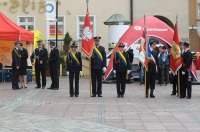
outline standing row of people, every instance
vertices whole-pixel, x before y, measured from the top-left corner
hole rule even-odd
[[[56,47],[56,46],[55,42],[50,41],[50,45],[51,51],[49,56],[48,58],[48,53],[46,48],[44,48],[44,44],[42,40],[38,40],[40,41],[37,41],[38,45],[38,48],[35,49],[32,54],[30,58],[32,63],[35,67],[35,71],[36,83],[37,84],[36,88],[43,88],[43,90],[46,86],[46,70],[47,62],[49,63],[50,71],[51,75],[52,83],[51,87],[48,89],[58,90],[59,88],[59,82],[58,71],[57,73],[59,66],[59,51]],[[26,73],[27,65],[28,53],[26,49],[22,47],[24,46],[23,45],[20,41],[16,41],[18,42],[15,42],[15,46],[12,51],[12,89],[15,90],[22,88],[27,88],[26,83]],[[42,86],[40,80],[40,79],[40,75],[42,75]],[[18,81],[20,80],[21,83],[21,87],[19,87]]]

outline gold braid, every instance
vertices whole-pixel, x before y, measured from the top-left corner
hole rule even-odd
[[[21,58],[21,56],[16,50],[15,48],[14,50],[16,55],[20,58]]]

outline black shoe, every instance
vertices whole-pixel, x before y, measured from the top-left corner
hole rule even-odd
[[[96,95],[92,95],[91,97],[96,97]]]
[[[176,93],[172,93],[171,95],[176,95]]]
[[[152,94],[151,96],[150,94],[150,98],[154,98],[156,97]]]
[[[167,84],[163,85],[166,86],[167,86]]]
[[[37,89],[42,88],[40,87],[36,86],[38,87],[34,87]]]
[[[75,95],[75,97],[78,97],[78,95]]]
[[[28,87],[25,86],[24,88],[26,89]]]
[[[19,90],[16,88],[12,88],[12,90]]]
[[[51,90],[53,88],[51,87],[47,88],[47,89]]]
[[[180,98],[185,98],[185,96],[180,96]]]
[[[186,99],[191,99],[191,97],[187,97]]]
[[[144,85],[142,81],[140,84],[140,85]]]
[[[148,95],[144,96],[147,98],[148,98]]]
[[[43,86],[42,89],[45,89],[45,86]]]
[[[163,86],[163,84],[160,84],[160,86]]]
[[[102,97],[101,93],[100,95],[99,93],[98,97]]]
[[[122,98],[124,98],[124,95],[121,95]]]
[[[52,90],[58,90],[60,88],[52,88]]]
[[[120,98],[120,95],[117,95],[117,98]]]
[[[73,97],[73,95],[70,95],[70,97]]]

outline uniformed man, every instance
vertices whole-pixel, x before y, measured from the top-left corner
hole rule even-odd
[[[172,86],[172,94],[170,95],[176,95],[176,93],[178,97],[178,75],[177,74],[179,73],[175,73],[175,75],[173,75],[172,80],[173,85]],[[183,42],[178,43],[180,44],[181,56],[182,57],[184,51],[183,48],[184,47]],[[182,68],[180,68],[179,70],[180,74],[182,72]],[[180,93],[181,95],[182,91],[180,88]],[[180,80],[180,86],[181,84],[181,78]],[[185,93],[184,96],[187,96],[185,94],[187,93]],[[181,89],[181,86],[180,87]]]
[[[150,98],[155,98],[154,92],[155,86],[155,82],[156,72],[158,71],[157,67],[158,61],[158,57],[157,59],[158,54],[156,50],[155,51],[156,46],[156,42],[154,41],[150,41],[152,42],[149,42],[151,54],[154,57],[148,57],[148,71],[146,73],[146,98],[148,98],[149,90],[150,87]]]
[[[34,88],[41,88],[40,75],[41,73],[42,77],[42,88],[43,90],[46,86],[46,67],[47,63],[46,65],[48,58],[48,53],[46,48],[44,48],[43,44],[44,46],[44,44],[42,40],[39,40],[38,42],[37,40],[38,48],[35,49],[32,54],[30,58],[31,58],[32,65],[35,66],[35,74],[36,82],[37,86]],[[35,62],[34,60],[35,58]]]
[[[189,49],[189,43],[187,42],[182,43],[184,44],[183,48],[184,52],[182,56],[182,72],[181,74],[182,78],[181,83],[182,81],[182,90],[186,90],[185,91],[187,90],[187,98],[185,99],[191,99],[191,95],[192,89],[191,84],[191,80],[190,67],[192,63],[192,54],[190,50]],[[184,95],[181,95],[180,98],[184,98]]]
[[[56,46],[55,42],[51,41],[50,41],[49,45],[50,44],[51,51],[49,57],[49,61],[48,59],[49,63],[50,71],[52,83],[50,87],[50,88],[47,89],[58,90],[59,88],[59,80],[58,71],[60,63],[59,62],[59,51],[57,47]]]
[[[96,97],[97,94],[99,96],[97,97],[102,97],[102,75],[103,71],[105,74],[106,68],[106,54],[105,49],[104,47],[99,45],[100,43],[100,41],[101,37],[97,36],[95,38],[94,36],[95,43],[94,50],[93,48],[93,53],[91,59],[91,69],[92,85],[92,97]]]
[[[15,41],[15,46],[13,50],[12,51],[12,89],[15,90],[19,89],[19,83],[18,85],[19,79],[19,69],[21,66],[21,60],[20,47],[21,43],[22,42],[18,41],[16,43]]]
[[[117,52],[115,52],[113,62],[113,73],[116,74],[116,81],[117,91],[117,95],[118,99],[120,97],[122,97],[123,99],[125,92],[126,79],[128,75],[131,71],[131,69],[129,57],[128,52],[127,54],[124,50],[125,45],[122,43],[121,43],[117,46],[119,47],[119,51]]]
[[[82,71],[82,64],[81,53],[75,49],[78,47],[78,46],[76,41],[72,41],[71,48],[71,49],[67,54],[66,62],[67,64],[66,72],[67,70],[67,75],[69,75],[69,79],[70,87],[69,91],[70,97],[73,97],[75,94],[75,97],[78,97],[79,95],[79,75],[83,76]],[[75,91],[73,87],[73,82],[75,76]]]

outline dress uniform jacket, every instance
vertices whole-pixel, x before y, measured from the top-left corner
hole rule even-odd
[[[106,55],[105,48],[103,46],[99,46],[97,47],[101,54],[102,54],[103,60],[102,62],[100,61],[97,55],[93,53],[91,60],[91,68],[94,69],[101,69],[101,71],[103,67],[106,67]]]
[[[19,82],[19,69],[15,68],[18,67],[20,68],[21,66],[21,55],[19,49],[14,48],[12,51],[12,89],[19,89],[18,80]]]
[[[73,60],[71,56],[70,57],[70,53],[68,53],[66,60],[67,66],[66,71],[73,72],[77,72],[82,71],[82,64],[81,53],[77,51],[76,50],[75,55],[77,58],[80,64],[79,65],[74,61]]]
[[[34,62],[34,59],[36,59],[35,66],[35,68],[46,68],[48,57],[48,53],[46,48],[41,48],[41,50],[38,48],[36,48],[31,56],[31,62]],[[43,62],[43,64],[40,64],[41,59]]]

